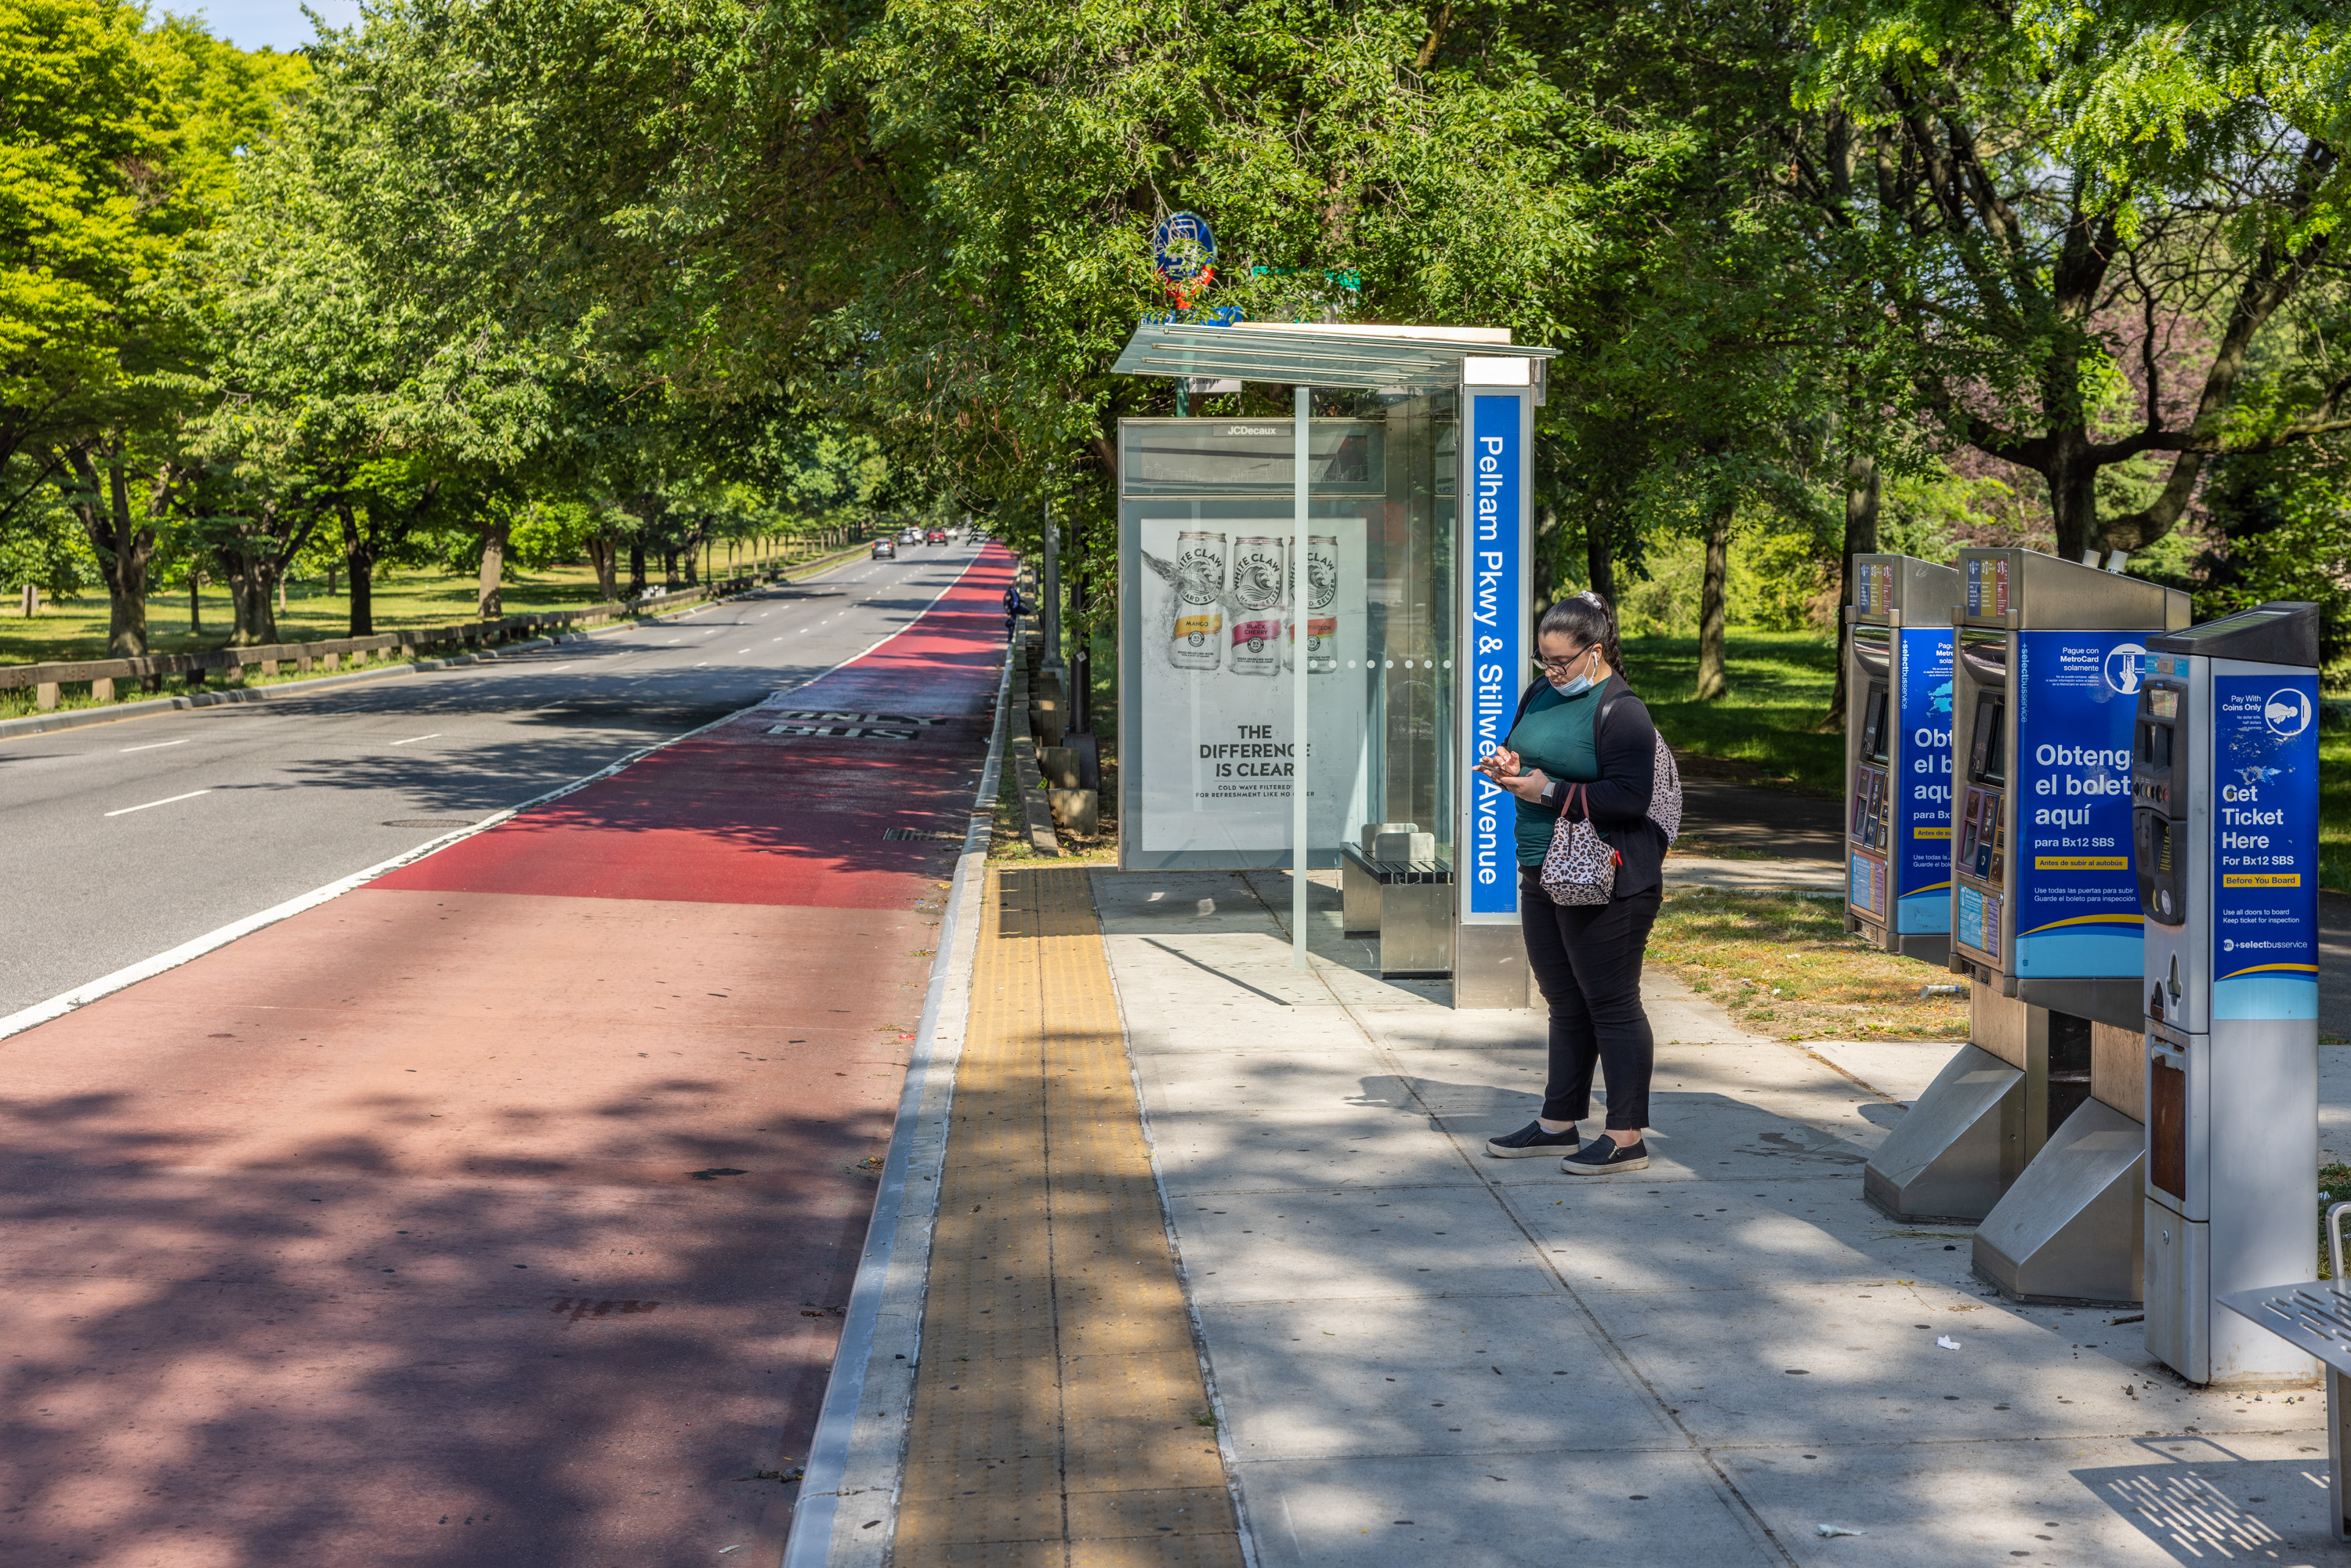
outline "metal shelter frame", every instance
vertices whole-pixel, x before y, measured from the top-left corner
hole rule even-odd
[[[1113,373],[1206,381],[1227,380],[1292,385],[1295,444],[1291,561],[1304,562],[1308,548],[1310,399],[1312,390],[1375,391],[1464,389],[1479,386],[1532,388],[1536,403],[1541,401],[1545,363],[1559,353],[1552,348],[1511,344],[1507,328],[1291,323],[1217,323],[1171,320],[1140,324],[1112,368]],[[1311,685],[1302,651],[1293,666],[1292,877],[1292,967],[1307,969],[1309,795],[1307,771]],[[1301,566],[1290,577],[1301,592],[1306,577]]]

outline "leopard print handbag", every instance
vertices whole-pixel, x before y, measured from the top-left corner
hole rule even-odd
[[[1564,812],[1584,785],[1571,785],[1541,870],[1541,886],[1556,905],[1597,905],[1610,903],[1619,855],[1599,835],[1588,819],[1588,790],[1585,796],[1585,817],[1570,820]]]

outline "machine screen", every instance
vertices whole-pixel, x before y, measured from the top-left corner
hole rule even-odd
[[[1886,685],[1873,683],[1868,691],[1861,740],[1862,756],[1868,760],[1880,764],[1887,762],[1889,744],[1887,720],[1889,695]]]
[[[1970,756],[1970,778],[1978,782],[1998,784],[2004,782],[2004,748],[2001,721],[2005,705],[1998,698],[1983,695],[1977,700]]]

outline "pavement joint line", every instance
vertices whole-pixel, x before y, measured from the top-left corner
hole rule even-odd
[[[1238,1545],[1245,1568],[1258,1568],[1258,1557],[1249,1509],[1239,1480],[1240,1456],[1232,1436],[1232,1425],[1216,1376],[1206,1328],[1175,1215],[1175,1203],[1161,1162],[1139,1056],[1133,1047],[1134,1035],[1125,997],[1111,967],[1110,985],[1127,1047],[1128,1069],[1152,1177],[1159,1199],[1167,1244],[1174,1262],[1210,1415],[1214,1417],[1217,1448],[1227,1479],[1227,1490],[1237,1523]]]
[[[904,1567],[977,1560],[993,1541],[1039,1541],[1055,1556],[1115,1539],[1165,1542],[1155,1562],[1232,1564],[1244,1561],[1221,1448],[1204,1435],[1207,1392],[1148,1155],[1091,879],[1084,867],[993,867],[972,980],[973,1015],[957,1090],[956,1158],[944,1174],[924,1341],[889,1553]],[[1019,1473],[996,1473],[993,1457],[1020,1452]],[[961,1493],[967,1483],[986,1489],[989,1502],[972,1506]],[[958,1373],[949,1354],[960,1346],[977,1365]],[[1015,1249],[999,1266],[977,1267],[1008,1242]],[[993,1321],[971,1310],[982,1299],[1002,1313]],[[1105,1511],[1124,1512],[1105,1535]]]
[[[1729,1471],[1712,1459],[1652,1377],[1645,1373],[1560,1264],[1557,1258],[1509,1197],[1510,1187],[1484,1177],[1460,1140],[1441,1130],[1441,1121],[1394,1046],[1366,1023],[1356,1005],[1339,999],[1340,1008],[1380,1064],[1384,1066],[1450,1146],[1466,1173],[1476,1176],[1478,1186],[1491,1193],[1507,1224],[1519,1232],[1539,1268],[1557,1283],[1619,1376],[1652,1404],[1656,1418],[1685,1437],[1709,1470],[1718,1500],[1785,1568],[1800,1568],[1794,1554],[1764,1518],[1761,1509]],[[1263,895],[1252,873],[1243,872],[1239,881],[1287,936],[1282,922],[1287,913]]]
[[[858,1273],[854,1278],[782,1559],[784,1568],[820,1568],[847,1560],[885,1562],[893,1531],[852,1531],[843,1556],[835,1555],[841,1498],[888,1490],[887,1520],[894,1520],[903,1474],[913,1377],[920,1359],[922,1322],[956,1076],[965,1036],[980,922],[964,917],[967,907],[984,910],[987,850],[1007,737],[1011,664],[1008,654],[999,675],[993,729],[935,949],[932,972]],[[883,1411],[862,1420],[867,1388],[877,1385],[886,1373],[894,1421]]]
[[[372,880],[505,822],[521,811],[569,794],[619,772],[646,756],[733,721],[762,706],[757,702],[689,730],[636,749],[603,768],[369,867],[200,936],[170,949],[0,1019],[0,1040],[23,1032],[151,977],[177,967],[238,939],[326,903]],[[864,656],[859,653],[828,669],[826,675]]]

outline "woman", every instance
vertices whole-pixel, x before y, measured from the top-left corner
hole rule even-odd
[[[1527,1127],[1488,1142],[1489,1155],[1510,1159],[1562,1153],[1563,1172],[1593,1176],[1644,1170],[1654,1040],[1638,990],[1646,943],[1660,905],[1667,835],[1648,815],[1656,782],[1656,733],[1648,713],[1620,674],[1621,656],[1614,617],[1600,595],[1587,591],[1550,606],[1537,627],[1541,677],[1531,685],[1504,745],[1478,765],[1480,771],[1515,797],[1522,925],[1531,967],[1549,1008],[1549,1080],[1541,1115]],[[1541,885],[1541,864],[1562,816],[1588,819],[1618,858],[1612,895],[1604,905],[1556,905]],[[1608,1110],[1604,1132],[1579,1147],[1578,1121],[1588,1115],[1594,1064],[1604,1068]]]

